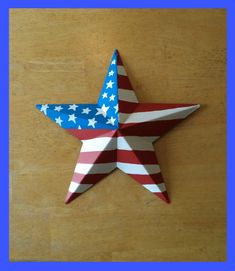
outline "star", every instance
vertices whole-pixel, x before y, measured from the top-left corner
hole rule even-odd
[[[57,118],[55,118],[56,123],[59,124],[60,127],[63,121],[60,117],[60,116]]]
[[[48,104],[43,104],[45,105],[41,105],[41,107],[40,111],[44,113],[46,116],[47,114],[47,109],[49,108]]]
[[[76,108],[79,107],[75,104],[71,105],[70,104],[68,109],[71,110],[76,111]]]
[[[118,103],[115,107],[114,105],[115,113],[119,112],[118,111]]]
[[[82,141],[82,147],[80,155],[75,167],[74,174],[71,181],[65,201],[67,204],[91,188],[114,170],[118,169],[127,174],[135,180],[144,188],[164,201],[169,203],[169,199],[164,181],[157,158],[153,143],[200,107],[198,104],[179,104],[142,103],[138,101],[136,94],[129,81],[127,74],[118,77],[115,83],[109,79],[109,72],[105,79],[105,83],[102,89],[97,103],[93,104],[81,105],[85,109],[76,111],[78,105],[43,105],[39,104],[36,107],[51,119],[71,134]],[[125,70],[117,50],[115,50],[108,70],[118,70],[118,65],[120,71]],[[108,97],[107,88],[111,88],[111,92],[105,104],[103,99]],[[62,112],[53,110],[55,106],[64,108]],[[68,117],[69,121],[64,121],[66,116]],[[75,111],[71,116],[71,110]]]
[[[73,114],[71,115],[69,115],[69,117],[68,121],[74,121],[72,122],[76,123],[76,119],[77,117]]]
[[[114,96],[113,94],[109,97],[110,101],[114,101],[115,95]]]
[[[55,106],[54,110],[59,112],[64,108],[62,106]]]
[[[110,80],[107,84],[106,82],[106,89],[114,87],[113,86],[114,82]]]
[[[108,97],[107,94],[109,93],[105,92],[102,94],[102,97],[103,99]]]
[[[90,110],[91,111],[88,107],[84,109],[83,108],[82,114],[89,114]]]
[[[88,119],[88,126],[93,126],[91,127],[95,128],[95,124],[98,122],[94,119],[96,118],[91,118],[93,119]]]
[[[113,76],[114,75],[114,71],[112,70],[111,70],[108,75],[109,76]]]
[[[96,115],[100,115],[100,114],[105,118],[106,118],[107,112],[109,108],[109,106],[106,107],[104,103],[101,108],[96,108],[97,112]]]
[[[106,124],[112,124],[114,127],[114,124],[116,120],[115,118],[111,117],[111,118],[107,120]]]

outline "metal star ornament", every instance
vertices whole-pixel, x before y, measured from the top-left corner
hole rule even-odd
[[[117,168],[129,175],[146,189],[166,202],[170,202],[156,156],[153,143],[161,137],[165,133],[200,107],[198,104],[170,104],[148,103],[139,103],[135,93],[129,80],[118,51],[115,49],[97,104],[41,104],[35,105],[39,110],[57,124],[82,141],[82,147],[78,158],[65,202],[68,203],[89,189]]]

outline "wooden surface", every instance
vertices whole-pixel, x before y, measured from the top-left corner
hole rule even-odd
[[[11,132],[10,191],[10,258],[14,261],[196,261],[224,261],[226,257],[226,200],[225,145],[226,106],[225,102],[226,42],[225,30],[226,11],[221,9],[193,10],[110,10],[42,9],[37,10],[11,9],[10,14],[10,118]],[[78,140],[61,129],[35,109],[36,103],[96,103],[113,49],[118,48],[140,101],[145,102],[201,103],[202,108],[165,136],[155,146],[172,203],[169,206],[154,196],[126,175],[118,170],[72,203],[65,206],[64,201],[81,145]]]

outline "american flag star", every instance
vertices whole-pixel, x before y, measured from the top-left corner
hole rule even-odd
[[[65,201],[67,204],[89,189],[117,168],[127,174],[149,191],[163,200],[168,203],[169,199],[154,148],[153,143],[157,140],[164,134],[200,107],[198,104],[183,104],[139,103],[128,77],[120,56],[116,49],[111,59],[110,64],[97,104],[39,104],[35,106],[54,122],[82,141],[82,147],[75,168]],[[113,97],[108,100],[107,97]]]

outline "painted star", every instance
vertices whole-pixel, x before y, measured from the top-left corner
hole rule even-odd
[[[48,104],[43,104],[45,105],[41,105],[40,111],[44,113],[46,116],[47,114],[47,109],[49,108]]]
[[[37,108],[60,126],[76,137],[81,140],[83,144],[79,158],[76,164],[74,172],[65,201],[68,203],[92,187],[115,169],[117,168],[130,176],[139,183],[146,189],[166,202],[169,202],[166,188],[156,156],[153,143],[172,128],[200,107],[198,104],[170,104],[148,103],[139,103],[135,93],[128,78],[120,56],[116,50],[115,51],[109,66],[117,71],[109,82],[105,84],[101,91],[97,104],[80,104],[81,110],[76,111],[77,105],[37,105]],[[110,102],[107,98],[105,105],[103,99],[106,95],[106,87],[111,88],[112,94],[117,97],[110,106]],[[74,120],[76,116],[76,122],[67,120],[71,117],[71,110],[74,110]],[[53,110],[57,106],[63,106],[63,112]],[[87,113],[87,106],[92,111]]]
[[[89,107],[85,108],[84,108],[82,112],[82,114],[90,114],[88,113],[92,111],[89,109]]]
[[[113,76],[114,75],[114,71],[112,70],[111,70],[108,75],[109,76]]]
[[[112,94],[109,98],[110,101],[114,101],[115,95]]]
[[[76,108],[79,106],[75,104],[71,105],[70,104],[68,109],[71,110],[76,111]]]
[[[88,119],[88,126],[93,126],[91,127],[95,128],[95,124],[98,122],[94,119],[96,118],[91,118],[93,119]]]
[[[106,89],[114,87],[113,86],[114,82],[110,80],[107,84],[106,82]]]
[[[101,115],[105,118],[106,118],[107,112],[109,108],[109,106],[106,107],[104,103],[101,108],[96,108],[97,112],[96,115]]]
[[[115,113],[119,112],[118,111],[118,103],[115,107],[114,105]]]
[[[55,106],[54,110],[59,112],[64,109],[63,108],[62,106],[61,106]]]
[[[106,124],[110,124],[114,126],[114,124],[116,120],[115,118],[111,117],[111,118],[107,120]]]
[[[106,92],[102,94],[102,98],[105,99],[103,98],[108,98],[107,94],[108,96],[108,93]]]
[[[74,121],[72,122],[76,123],[76,118],[78,118],[74,115],[76,114],[71,114],[73,115],[69,115],[69,117],[68,121]]]
[[[60,117],[60,116],[57,118],[55,118],[55,122],[58,124],[60,125],[58,126],[61,126],[63,121]]]

